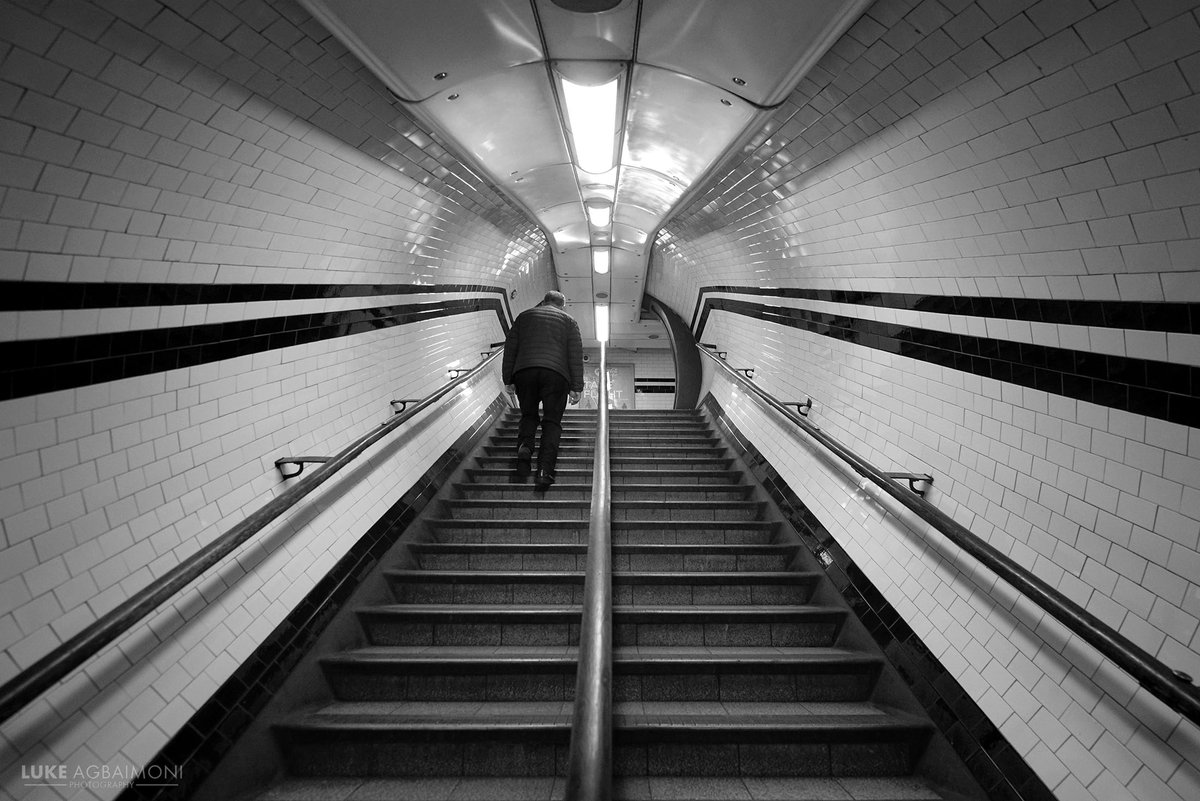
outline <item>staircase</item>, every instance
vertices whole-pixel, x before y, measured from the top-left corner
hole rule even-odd
[[[886,669],[877,651],[846,645],[850,613],[807,554],[783,535],[767,504],[699,411],[611,412],[614,639],[614,785],[616,798],[947,799],[914,775],[934,731],[929,720],[880,702],[879,681]],[[555,485],[543,494],[513,472],[518,415],[511,411],[422,521],[403,561],[385,569],[393,601],[356,609],[365,642],[321,660],[330,699],[278,722],[274,729],[289,778],[259,798],[544,799],[562,798],[573,699],[591,488],[595,412],[567,411]]]
[[[850,613],[810,555],[782,534],[758,488],[748,482],[700,412],[647,413],[613,412],[614,660],[614,729],[616,792],[618,798],[944,799],[913,773],[934,730],[930,720],[880,704],[876,687],[885,664],[878,652],[845,644]]]

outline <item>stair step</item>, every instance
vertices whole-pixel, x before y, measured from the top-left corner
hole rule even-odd
[[[725,457],[727,453],[726,446],[715,444],[698,444],[694,445],[680,444],[649,444],[645,443],[631,444],[610,443],[609,451],[611,460],[615,464],[617,460],[640,460],[648,465],[662,464],[662,457],[694,460],[711,458],[718,459]],[[594,453],[594,443],[590,441],[586,442],[564,438],[560,443],[559,456],[584,457]],[[515,461],[516,451],[515,444],[496,443],[490,442],[483,446],[481,454],[491,457],[508,457]]]
[[[644,545],[621,544],[612,546],[612,564],[615,571],[760,571],[785,569],[796,553],[796,545],[694,545],[656,544]],[[409,548],[424,569],[440,570],[583,570],[586,563],[586,545],[582,543],[462,543],[428,542],[411,544]]]
[[[693,649],[640,647],[633,649],[618,648],[613,653],[614,699],[619,701],[710,702],[737,702],[864,701],[868,699],[882,666],[879,658],[837,648],[759,648]]]
[[[348,701],[572,701],[578,656],[575,648],[536,649],[532,648],[435,649],[426,648],[375,647],[344,652],[321,660],[322,667],[336,698]]]
[[[616,647],[646,646],[777,647],[833,646],[847,613],[839,608],[777,605],[755,606],[712,606],[694,605],[632,606],[614,605],[614,642]]]
[[[296,776],[412,777],[417,776],[556,776],[562,772],[570,733],[570,702],[423,702],[418,704],[370,703],[333,703],[309,713],[292,716],[273,727],[279,737],[289,771]]]
[[[627,467],[610,470],[610,477],[614,486],[629,484],[660,485],[705,484],[739,484],[744,475],[736,470],[675,470],[641,469]],[[512,465],[466,468],[467,478],[472,482],[491,483],[511,483],[515,475]],[[561,458],[556,466],[556,476],[558,483],[582,483],[591,486],[593,469],[564,465]]]
[[[694,545],[727,544],[764,545],[773,542],[779,524],[773,521],[747,520],[700,521],[694,520],[612,520],[611,529],[614,545],[635,544],[690,544]],[[482,516],[474,517],[427,518],[425,522],[442,542],[480,542],[485,541],[515,543],[578,543],[587,541],[589,521],[581,517],[569,518],[562,517],[498,519]]]
[[[612,577],[614,604],[649,604],[750,605],[754,606],[807,603],[819,574],[789,571],[773,572],[615,572]],[[422,604],[502,604],[577,605],[582,603],[585,573],[581,571],[388,570],[384,572],[398,602]]]
[[[528,498],[483,499],[453,498],[442,500],[442,508],[452,518],[478,519],[488,517],[495,521],[502,521],[531,518],[586,519],[590,517],[591,498],[577,498],[558,499],[553,486],[545,492],[537,491],[530,485]],[[658,500],[619,500],[614,498],[610,508],[612,521],[635,521],[655,523],[662,521],[717,521],[758,520],[762,515],[765,503],[758,501]]]
[[[651,500],[668,493],[673,501],[691,498],[716,501],[729,499],[744,500],[751,494],[754,488],[750,485],[736,484],[639,484],[614,482],[611,486],[612,500]],[[530,476],[521,477],[514,474],[508,482],[473,482],[455,483],[453,487],[458,497],[486,500],[528,497],[534,479]],[[556,482],[553,488],[555,497],[571,498],[580,497],[592,498],[592,483],[589,477],[586,483],[573,476],[564,476],[556,473]]]
[[[707,649],[647,648],[616,650],[613,655],[613,689],[615,701],[735,702],[866,701],[881,667],[881,659],[838,648]],[[345,701],[548,701],[573,699],[578,653],[577,648],[434,648],[370,647],[347,651],[322,659],[321,665],[336,698]]]
[[[614,771],[620,775],[715,776],[885,776],[910,774],[920,753],[932,733],[932,724],[903,713],[881,709],[868,704],[828,704],[734,703],[692,704],[621,702],[614,704]]]
[[[714,447],[721,444],[721,439],[706,430],[691,432],[663,431],[659,429],[648,429],[643,432],[629,432],[611,431],[609,438],[610,448],[621,447],[645,447],[660,445],[682,447]],[[570,444],[594,444],[594,433],[575,433],[564,430],[560,442],[560,447]],[[495,433],[490,437],[489,444],[496,446],[517,448],[517,437],[515,432],[511,434]]]
[[[564,605],[517,606],[465,604],[401,604],[375,606],[357,610],[357,615],[372,645],[429,646],[573,646],[578,644],[580,607]]]
[[[851,799],[871,799],[875,801],[943,801],[944,797],[926,783],[914,777],[724,777],[618,776],[613,779],[613,801],[648,801],[666,799],[804,799],[808,801],[847,801]],[[564,777],[518,777],[462,776],[458,777],[317,778],[285,780],[257,797],[255,801],[317,801],[321,799],[406,799],[410,801],[443,801],[451,798],[474,799],[505,799],[509,801],[541,801],[564,798]]]
[[[714,450],[701,455],[685,457],[657,456],[648,456],[644,454],[610,454],[610,470],[633,469],[660,469],[688,471],[697,470],[729,469],[734,460],[728,454]],[[496,453],[482,452],[475,457],[477,465],[484,468],[511,470],[515,467],[515,451]],[[580,455],[560,452],[556,464],[556,469],[572,468],[591,471],[594,459],[594,454]]]

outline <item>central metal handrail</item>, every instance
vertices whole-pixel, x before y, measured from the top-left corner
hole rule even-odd
[[[612,793],[612,656],[611,509],[611,480],[609,468],[609,425],[606,345],[601,342],[591,508],[576,686],[565,797],[566,801],[610,801]]]
[[[7,720],[69,673],[127,631],[141,619],[182,590],[377,442],[418,414],[470,380],[503,352],[497,349],[464,375],[450,381],[403,413],[396,414],[331,457],[322,467],[305,476],[215,540],[55,649],[0,688],[0,722]]]
[[[773,396],[727,365],[717,356],[698,345],[698,349],[754,395],[804,430],[807,434],[852,467],[854,471],[874,483],[1012,586],[1077,635],[1136,679],[1142,687],[1193,722],[1200,725],[1200,693],[1185,673],[1173,670],[1109,626],[921,497],[903,489],[889,477],[805,418],[792,412]]]

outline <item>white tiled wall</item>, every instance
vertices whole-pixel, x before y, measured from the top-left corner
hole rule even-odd
[[[460,291],[261,303],[80,309],[0,312],[0,341],[36,340],[463,298],[498,299],[492,286],[536,298],[549,288],[541,235],[400,114],[384,91],[294,4],[250,1],[231,13],[213,2],[195,10],[195,25],[161,3],[0,3],[0,281],[463,285]],[[494,311],[479,311],[0,402],[0,680],[7,680],[288,487],[273,465],[282,455],[332,454],[391,416],[390,399],[423,397],[446,380],[446,368],[472,366],[504,330]],[[364,456],[355,482],[336,478],[0,730],[2,793],[18,797],[114,798],[121,782],[72,788],[31,787],[20,769],[41,763],[130,769],[151,758],[324,573],[500,393],[498,367]]]
[[[802,83],[748,156],[666,228],[648,290],[690,320],[702,286],[724,285],[1021,298],[1197,302],[1200,298],[1200,23],[1194,2],[885,2],[878,2]],[[702,337],[728,351],[730,363],[756,367],[756,382],[784,399],[814,398],[813,422],[884,469],[933,473],[931,502],[1172,667],[1200,676],[1200,429],[992,380],[792,328],[715,310]],[[1117,670],[889,501],[825,465],[805,443],[724,383],[710,384],[719,401],[1060,798],[1184,801],[1200,796],[1200,734]],[[1195,335],[903,313],[862,305],[771,299],[772,303],[954,332],[1195,366],[1200,348]]]

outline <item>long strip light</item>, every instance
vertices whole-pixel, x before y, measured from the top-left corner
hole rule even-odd
[[[595,312],[595,329],[596,339],[600,342],[607,342],[609,337],[609,308],[608,304],[596,304],[594,308]]]
[[[595,273],[600,275],[607,274],[610,268],[611,254],[609,248],[592,248],[592,264]]]
[[[614,146],[617,117],[619,78],[614,78],[606,83],[590,86],[577,83],[560,76],[563,99],[568,119],[569,130],[575,152],[578,168],[589,173],[605,173],[614,167]]]

